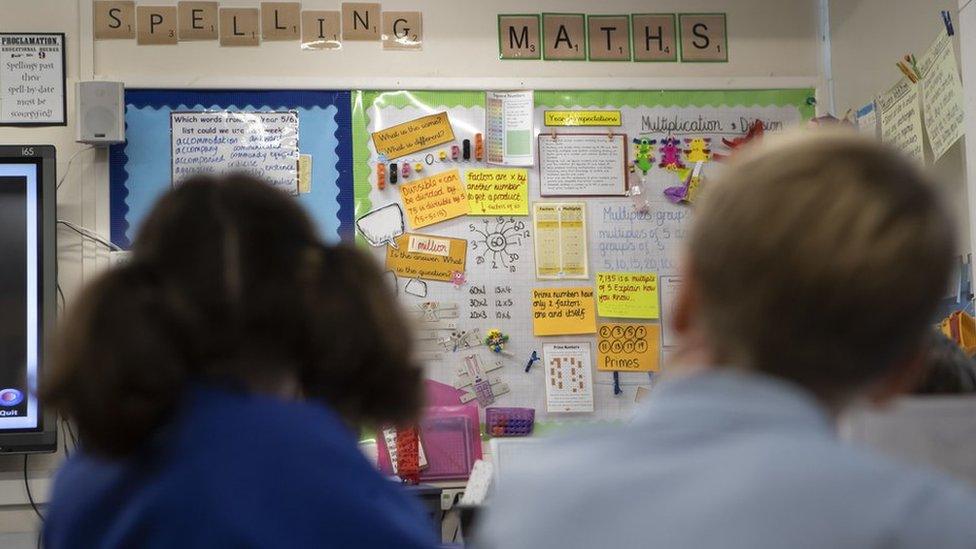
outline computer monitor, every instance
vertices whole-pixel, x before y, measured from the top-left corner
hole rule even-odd
[[[36,389],[45,364],[44,341],[54,323],[56,311],[56,149],[49,145],[0,145],[0,453],[55,452],[57,444],[56,416],[48,411],[38,398]]]

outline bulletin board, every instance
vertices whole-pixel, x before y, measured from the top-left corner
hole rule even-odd
[[[537,422],[614,421],[631,417],[638,388],[650,385],[654,372],[620,372],[620,395],[613,392],[613,373],[596,368],[598,334],[535,336],[533,326],[533,289],[595,287],[600,273],[656,273],[658,290],[655,300],[659,317],[647,320],[596,318],[595,324],[613,321],[645,323],[644,333],[658,339],[662,362],[671,341],[667,320],[670,296],[679,284],[676,255],[688,232],[693,207],[667,200],[665,190],[682,184],[675,171],[657,167],[670,154],[682,160],[690,145],[684,139],[707,138],[712,153],[729,153],[721,140],[741,137],[757,119],[770,131],[796,124],[813,117],[812,89],[777,90],[687,91],[537,91],[534,95],[534,142],[574,133],[618,134],[625,134],[630,165],[635,159],[634,140],[652,139],[658,142],[653,148],[654,162],[643,184],[650,208],[640,213],[629,196],[541,197],[538,161],[527,168],[529,215],[476,216],[465,215],[416,229],[406,217],[405,231],[433,239],[432,244],[451,242],[450,254],[454,255],[454,239],[462,239],[467,247],[463,280],[424,280],[422,287],[412,278],[389,274],[396,281],[399,298],[409,312],[418,315],[423,303],[434,302],[457,310],[457,327],[485,335],[494,328],[509,336],[504,355],[493,353],[485,345],[466,350],[425,353],[428,378],[451,386],[468,355],[477,354],[485,364],[502,366],[489,372],[505,383],[509,392],[497,396],[492,406],[518,406],[535,408]],[[451,160],[449,148],[486,132],[486,93],[474,91],[353,91],[351,96],[355,218],[396,203],[403,209],[402,186],[421,178],[457,170],[465,182],[468,170],[487,167],[484,162]],[[532,212],[535,205],[560,202],[582,203],[585,208],[586,275],[572,279],[539,279],[536,270],[536,245]],[[534,350],[542,358],[545,344],[588,343],[591,355],[593,412],[571,414],[546,410],[547,367],[539,361],[526,373],[525,365]],[[397,159],[398,170],[407,162],[413,171],[395,185],[377,186],[377,164],[382,162],[389,173],[390,159],[380,159],[371,136],[372,132],[446,111],[455,139]],[[551,128],[544,124],[546,110],[619,111],[619,125]],[[703,164],[703,184],[721,170],[721,163],[713,160]],[[386,246],[369,248],[381,264],[388,266]],[[677,148],[664,152],[661,142],[670,137],[677,140]],[[426,245],[428,241],[418,238],[416,245]]]
[[[132,89],[125,92],[126,142],[110,147],[110,191],[111,241],[124,248],[128,248],[141,222],[158,197],[172,186],[171,172],[170,113],[183,111],[296,111],[299,119],[298,147],[301,154],[310,155],[312,160],[311,183],[308,192],[299,194],[298,198],[312,216],[325,240],[332,242],[353,238],[352,161],[350,131],[350,93],[346,91],[282,90],[184,90]]]
[[[476,136],[486,134],[486,91],[256,91],[135,89],[126,91],[126,142],[112,147],[110,162],[111,239],[126,248],[154,201],[171,186],[170,114],[175,111],[297,111],[299,151],[313,157],[310,189],[298,196],[329,242],[356,240],[373,254],[397,288],[398,299],[416,323],[429,380],[454,386],[469,356],[476,356],[507,389],[492,405],[535,408],[537,423],[612,421],[630,418],[639,388],[650,386],[655,372],[622,370],[618,375],[620,394],[614,393],[614,374],[600,367],[600,345],[615,323],[644,338],[655,352],[655,369],[666,363],[673,337],[667,320],[672,297],[681,282],[675,257],[688,231],[694,205],[673,203],[665,194],[680,187],[697,152],[689,140],[704,139],[711,156],[702,165],[703,186],[723,169],[717,155],[730,153],[722,141],[740,138],[758,119],[768,131],[798,124],[813,116],[812,89],[699,91],[536,91],[531,104],[531,134],[517,136],[520,149],[532,145],[531,165],[524,167],[526,197],[509,204],[505,215],[475,215],[475,210],[432,224],[403,213],[403,230],[417,238],[399,241],[399,249],[368,246],[356,222],[374,210],[405,211],[406,185],[430,176],[446,179],[455,171],[458,185],[471,185],[472,171],[486,168],[489,145],[485,142],[482,162],[475,159]],[[618,318],[601,306],[588,310],[594,329],[573,335],[545,335],[533,322],[534,291],[583,289],[597,298],[600,281],[626,273],[644,277],[653,273],[656,291],[645,305],[656,312],[641,318]],[[588,177],[605,177],[607,185],[587,196],[541,196],[540,153],[572,144],[573,140],[600,140],[627,168],[641,160],[640,140],[652,141],[648,174],[609,172],[556,182],[561,185],[589,184]],[[590,412],[546,409],[549,374],[543,360],[524,371],[533,351],[541,360],[551,346],[561,346],[569,354],[589,349]],[[585,247],[585,261],[551,276],[537,269],[557,245],[550,228],[539,234],[534,220],[558,203],[577,216],[569,225],[582,232],[574,253]],[[432,344],[422,307],[428,302],[453,309],[457,329],[476,333],[482,341],[493,328],[508,336],[502,355],[483,345],[457,350]],[[423,145],[381,160],[372,133],[422,118],[431,133]],[[434,275],[404,276],[402,255],[412,245],[442,256],[443,265],[462,265],[460,279],[450,270]],[[585,127],[546,126],[546,111],[561,111],[560,117],[587,118]],[[648,209],[639,212],[627,190],[640,178]],[[468,140],[471,159],[453,159],[452,148]],[[663,168],[662,163],[685,161],[685,171]],[[377,164],[384,164],[384,189],[377,186]],[[397,162],[398,184],[390,184],[391,162]],[[400,274],[391,271],[389,257],[400,257]]]

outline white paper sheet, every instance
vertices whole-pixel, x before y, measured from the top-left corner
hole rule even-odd
[[[275,187],[293,194],[298,194],[298,116],[296,112],[172,112],[171,119],[172,178],[174,185],[194,173],[221,173],[231,171],[242,171],[266,179]]]
[[[682,284],[682,277],[678,276],[661,276],[659,282],[659,288],[661,299],[661,313],[660,315],[662,327],[662,347],[672,347],[677,344],[676,335],[674,332],[672,325],[677,294]]]
[[[551,413],[594,412],[592,378],[592,369],[591,346],[589,342],[575,342],[573,343],[544,344],[544,360],[546,391],[546,410]]]
[[[918,87],[902,77],[891,89],[877,97],[876,103],[879,111],[882,141],[890,144],[904,153],[920,162],[924,162],[924,155],[922,145],[922,125],[918,97]]]
[[[55,34],[6,34],[0,37],[0,123],[37,124],[61,124],[65,123],[64,100],[64,45],[62,36]]]
[[[486,157],[489,164],[512,166],[532,166],[534,162],[533,142],[534,138],[533,126],[534,104],[534,92],[530,91],[514,91],[486,92]]]
[[[923,111],[926,131],[936,162],[940,159],[952,144],[956,142],[964,133],[963,125],[964,121],[963,90],[958,71],[951,38],[943,30],[932,45],[919,61],[918,65],[921,78]]]
[[[626,194],[626,136],[619,134],[611,136],[604,134],[557,134],[555,138],[543,134],[539,140],[539,161],[541,196],[622,196]]]

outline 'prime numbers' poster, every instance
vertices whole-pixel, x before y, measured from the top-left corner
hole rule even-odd
[[[553,413],[593,412],[594,408],[591,367],[592,367],[590,343],[586,342],[578,343],[557,343],[544,345],[544,356],[546,372],[546,403],[547,411]]]

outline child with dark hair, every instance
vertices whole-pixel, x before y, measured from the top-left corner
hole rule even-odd
[[[247,175],[193,177],[160,199],[135,240],[131,262],[108,272],[90,286],[64,323],[53,370],[41,388],[45,399],[79,427],[83,448],[58,474],[44,532],[46,547],[426,547],[435,545],[434,531],[417,504],[377,472],[356,447],[359,426],[411,421],[422,405],[422,369],[413,359],[408,328],[378,267],[356,249],[324,245],[308,217],[294,199]]]
[[[920,395],[942,395],[976,393],[976,363],[957,344],[938,331],[933,331],[930,337],[930,343],[926,353],[925,368],[920,383],[913,389],[913,394]]]

